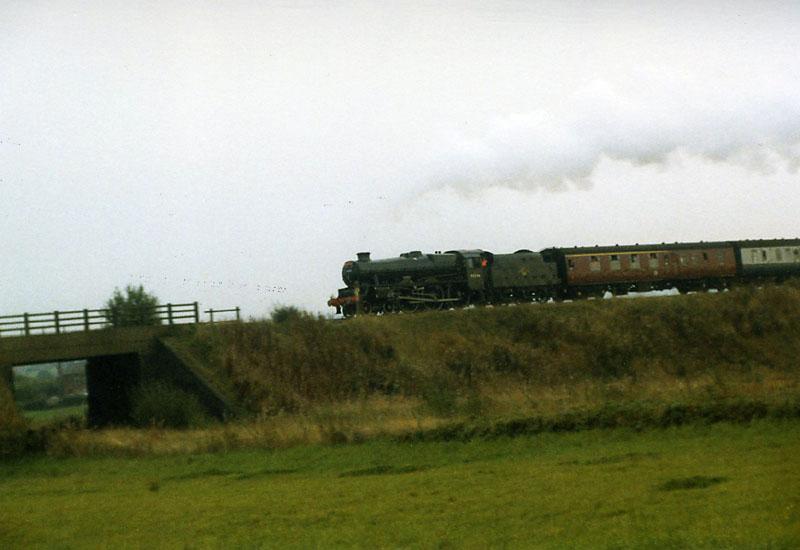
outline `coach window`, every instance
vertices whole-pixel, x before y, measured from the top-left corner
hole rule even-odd
[[[719,264],[724,264],[724,253],[722,250],[718,250],[717,253],[717,259]]]
[[[568,259],[568,266],[569,270],[573,270],[575,266],[574,261],[573,259]]]
[[[793,251],[794,258],[795,262],[800,262],[800,250],[799,248],[795,248]]]
[[[620,270],[621,267],[619,257],[618,255],[611,255],[610,260],[610,268],[615,271]]]
[[[782,250],[780,248],[776,248],[775,251],[776,261],[780,262],[784,261],[783,260]]]
[[[657,269],[659,264],[658,263],[658,257],[657,253],[650,253],[649,256],[649,267],[652,269]]]
[[[758,263],[758,251],[754,249],[754,250],[751,251],[751,263]]]
[[[596,256],[591,256],[590,259],[590,271],[600,271],[601,269],[600,263],[598,257]]]
[[[685,254],[681,254],[679,257],[679,259],[680,265],[684,266],[687,265],[688,261],[688,259]]]
[[[665,266],[669,266],[670,264],[670,259],[669,254],[665,254],[664,257],[664,264]]]
[[[631,254],[630,257],[630,268],[633,269],[640,269],[639,255],[637,254]]]
[[[766,249],[762,249],[761,252],[761,257],[762,261],[766,262],[767,260],[767,251]]]

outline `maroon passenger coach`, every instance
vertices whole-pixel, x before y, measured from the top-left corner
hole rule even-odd
[[[557,263],[559,276],[565,282],[567,297],[601,296],[607,291],[617,294],[674,288],[682,292],[713,288],[722,289],[728,287],[737,274],[737,261],[733,244],[725,242],[691,243],[555,248],[542,251],[543,256],[550,258]]]

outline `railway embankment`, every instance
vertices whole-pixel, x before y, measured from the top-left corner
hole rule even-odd
[[[742,288],[732,292],[586,301],[570,303],[496,307],[357,318],[333,324],[301,313],[278,324],[270,321],[201,328],[193,336],[193,346],[232,382],[244,405],[263,414],[302,411],[315,404],[363,398],[372,395],[419,397],[436,413],[454,413],[466,406],[504,415],[520,411],[553,410],[580,404],[598,404],[616,398],[647,398],[757,397],[796,392],[800,387],[800,287],[794,284],[761,288]]]
[[[358,441],[374,437],[441,439],[613,427],[665,426],[697,421],[748,421],[756,418],[800,416],[800,285],[790,284],[717,293],[523,305],[360,317],[337,323],[295,311],[269,320],[199,327],[174,344],[199,359],[239,408],[251,413],[238,423],[203,427],[203,440],[212,448],[245,446],[284,446],[299,443]],[[204,450],[184,431],[174,437],[193,450]],[[159,446],[129,429],[128,435],[150,450]],[[88,435],[72,435],[71,445]],[[92,445],[102,448],[95,434]]]

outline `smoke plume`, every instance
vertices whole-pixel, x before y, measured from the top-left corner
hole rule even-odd
[[[451,187],[460,191],[473,192],[491,186],[519,189],[544,189],[552,191],[591,186],[593,170],[603,158],[626,161],[635,164],[667,164],[672,154],[678,152],[718,162],[731,162],[759,172],[770,173],[780,168],[795,172],[800,168],[800,94],[788,88],[770,87],[768,92],[745,92],[652,81],[620,90],[597,80],[555,106],[494,118],[478,136],[452,136],[433,181],[434,188]]]

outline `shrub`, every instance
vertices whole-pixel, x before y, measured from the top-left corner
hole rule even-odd
[[[13,456],[21,454],[25,451],[28,446],[28,428],[27,424],[19,414],[15,406],[12,394],[4,382],[0,381],[0,458],[7,456]]]
[[[152,382],[141,385],[133,394],[132,419],[135,424],[142,427],[153,425],[176,428],[184,428],[201,426],[207,423],[208,419],[202,406],[196,396],[164,382]]]
[[[311,315],[294,306],[279,306],[274,308],[270,316],[272,321],[276,323],[286,323],[309,316]]]

